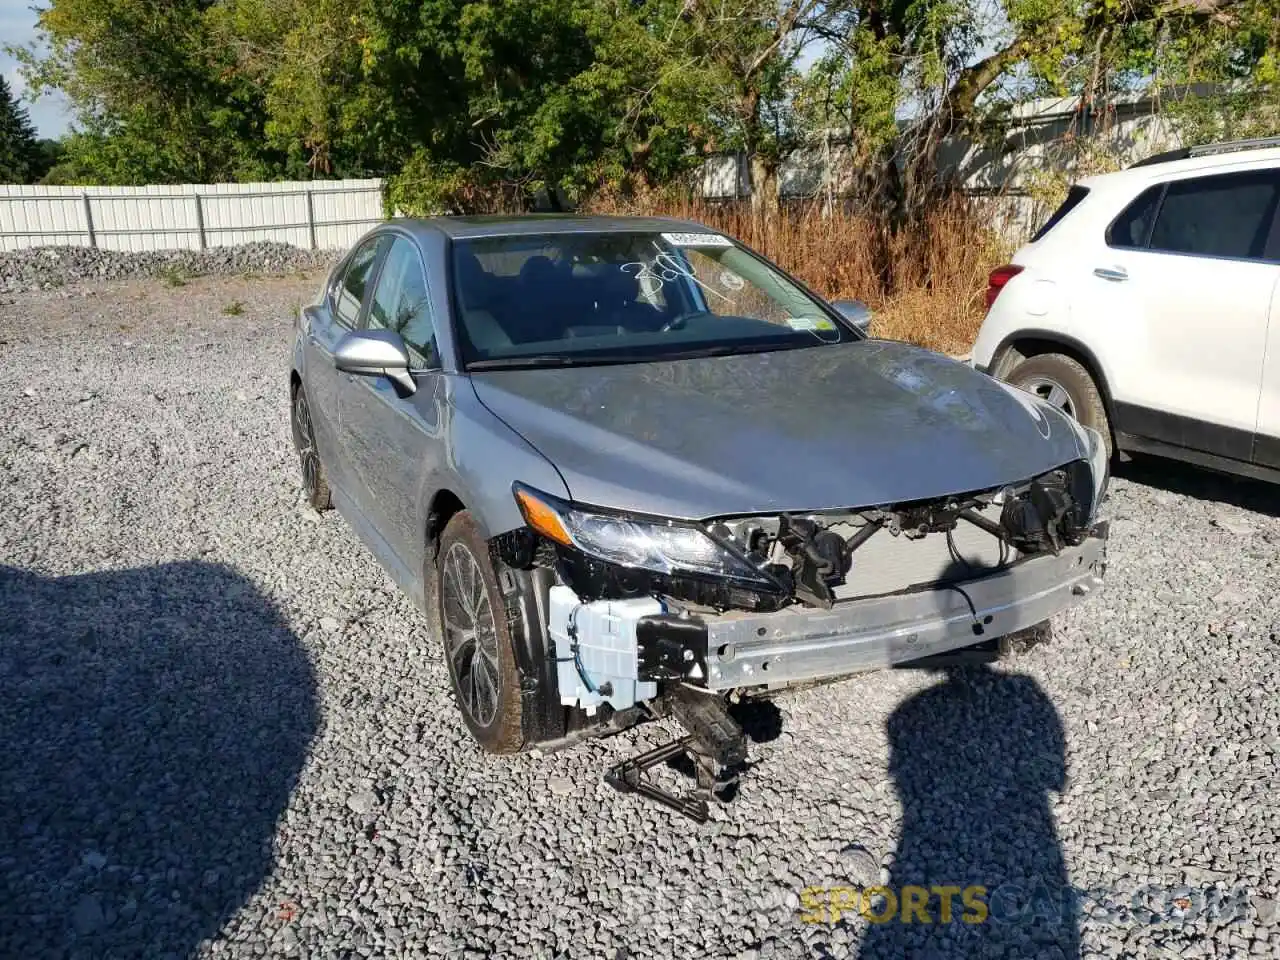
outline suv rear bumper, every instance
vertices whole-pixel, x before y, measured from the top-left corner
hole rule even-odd
[[[817,680],[897,665],[1002,637],[1034,626],[1079,602],[1102,585],[1108,531],[1106,522],[1097,524],[1082,545],[1063,549],[1059,555],[1032,556],[996,573],[972,580],[904,594],[839,602],[830,611],[794,606],[769,614],[732,613],[702,618],[706,628],[705,687],[715,690],[788,682]]]

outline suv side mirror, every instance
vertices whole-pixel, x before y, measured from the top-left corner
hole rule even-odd
[[[833,307],[861,333],[866,336],[870,336],[870,330],[872,314],[868,306],[860,300],[840,300],[832,303]]]
[[[403,338],[393,331],[381,329],[354,331],[346,334],[338,343],[334,352],[334,364],[337,369],[347,373],[364,376],[385,376],[395,384],[401,396],[411,396],[416,390],[416,384],[409,373],[410,359]]]

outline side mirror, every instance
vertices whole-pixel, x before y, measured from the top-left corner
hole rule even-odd
[[[410,359],[402,337],[393,331],[382,329],[349,332],[339,341],[334,352],[334,364],[338,370],[352,374],[366,376],[385,376],[393,382],[402,396],[412,395],[416,390],[416,384],[409,373]]]
[[[860,300],[840,300],[832,303],[832,306],[862,334],[869,336],[872,318],[872,314],[869,307]]]

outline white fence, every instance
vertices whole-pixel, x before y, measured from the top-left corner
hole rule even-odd
[[[265,240],[284,242],[308,249],[339,249],[349,247],[360,234],[384,218],[381,179],[357,180],[232,184],[192,184],[137,187],[60,187],[0,185],[0,251],[54,245],[77,245],[129,251],[164,249],[201,249]]]

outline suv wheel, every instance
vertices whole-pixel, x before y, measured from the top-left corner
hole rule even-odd
[[[498,754],[517,753],[524,745],[521,689],[503,599],[491,562],[486,542],[468,511],[452,516],[441,537],[436,563],[435,607],[455,700],[472,737],[488,752]]]
[[[1108,456],[1112,456],[1113,448],[1111,432],[1101,393],[1086,368],[1073,358],[1063,354],[1049,353],[1030,357],[1019,364],[1006,376],[1007,382],[1045,400],[1086,426],[1098,431],[1104,439]]]

